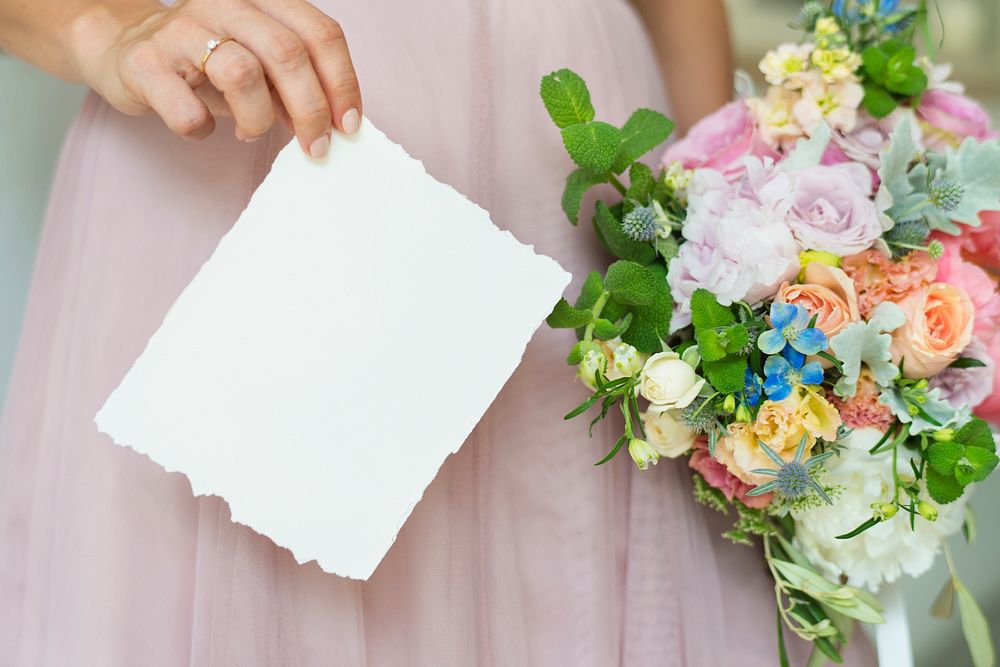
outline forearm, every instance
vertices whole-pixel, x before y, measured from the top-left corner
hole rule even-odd
[[[0,49],[13,54],[62,79],[77,82],[86,82],[87,75],[83,61],[99,56],[101,51],[125,25],[138,21],[163,7],[155,0],[0,0]]]
[[[682,134],[701,118],[731,100],[733,87],[733,69],[728,27],[723,0],[633,0],[646,25],[654,46],[674,117]]]

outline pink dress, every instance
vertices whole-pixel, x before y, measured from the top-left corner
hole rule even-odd
[[[202,144],[177,140],[154,118],[127,118],[91,96],[68,139],[53,190],[10,396],[0,431],[0,657],[10,665],[656,665],[770,667],[776,664],[774,596],[759,552],[722,541],[723,520],[693,503],[684,463],[667,462],[640,474],[625,455],[604,468],[592,467],[612,443],[611,429],[598,429],[590,441],[584,420],[565,423],[559,418],[585,394],[563,361],[571,333],[540,328],[518,370],[461,451],[447,461],[369,583],[347,580],[295,562],[290,553],[230,519],[226,504],[215,497],[193,497],[188,481],[98,433],[91,419],[159,325],[165,312],[237,217],[288,135],[277,133],[255,144],[239,144],[226,122]],[[667,110],[649,43],[634,10],[622,0],[329,0],[318,3],[345,26],[363,87],[366,114],[437,176],[492,212],[495,222],[580,276],[607,260],[586,225],[574,229],[563,219],[558,199],[570,164],[536,94],[541,75],[568,65],[589,81],[599,117],[620,124],[637,105]],[[848,664],[871,664],[856,652]]]

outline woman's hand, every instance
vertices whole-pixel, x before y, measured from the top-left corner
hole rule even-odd
[[[200,139],[212,133],[217,115],[234,117],[237,138],[250,142],[264,135],[279,117],[294,131],[304,151],[318,159],[328,154],[332,125],[349,134],[356,132],[361,120],[361,93],[341,26],[305,0],[179,0],[169,8],[155,2],[133,2],[125,9],[112,3],[81,15],[71,31],[76,65],[81,77],[115,108],[132,116],[155,112],[173,132],[185,138]],[[234,39],[218,46],[200,69],[209,41],[228,36]]]

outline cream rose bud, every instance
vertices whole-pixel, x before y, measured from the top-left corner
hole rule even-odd
[[[684,408],[691,404],[705,384],[705,380],[697,376],[693,368],[672,351],[668,350],[651,356],[646,362],[641,372],[639,389],[642,396],[651,404],[649,410],[653,412]]]
[[[679,457],[692,448],[697,434],[677,419],[677,411],[652,412],[648,411],[641,415],[648,444],[655,449],[660,456],[673,459]]]
[[[599,371],[602,375],[606,372],[608,363],[607,357],[598,349],[591,349],[586,352],[583,359],[578,366],[577,375],[585,385],[591,389],[596,389],[597,385],[596,380],[596,376]]]
[[[624,377],[629,377],[638,372],[642,368],[644,360],[642,354],[634,347],[625,343],[621,343],[615,349],[613,353],[613,365],[616,371]]]
[[[640,470],[646,470],[650,464],[656,465],[660,457],[656,450],[651,447],[644,439],[632,438],[629,443],[628,449],[630,455]]]

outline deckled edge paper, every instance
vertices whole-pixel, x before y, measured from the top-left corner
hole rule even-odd
[[[335,136],[330,156],[322,163],[308,159],[293,142],[279,154],[270,173],[238,221],[171,309],[135,364],[95,418],[98,428],[119,444],[143,453],[167,470],[186,474],[196,495],[219,495],[229,503],[233,518],[288,548],[300,564],[316,559],[322,570],[367,580],[394,541],[399,530],[448,455],[457,451],[518,365],[531,336],[571,280],[558,264],[493,225],[487,212],[427,174],[423,166],[367,121],[355,137]]]

